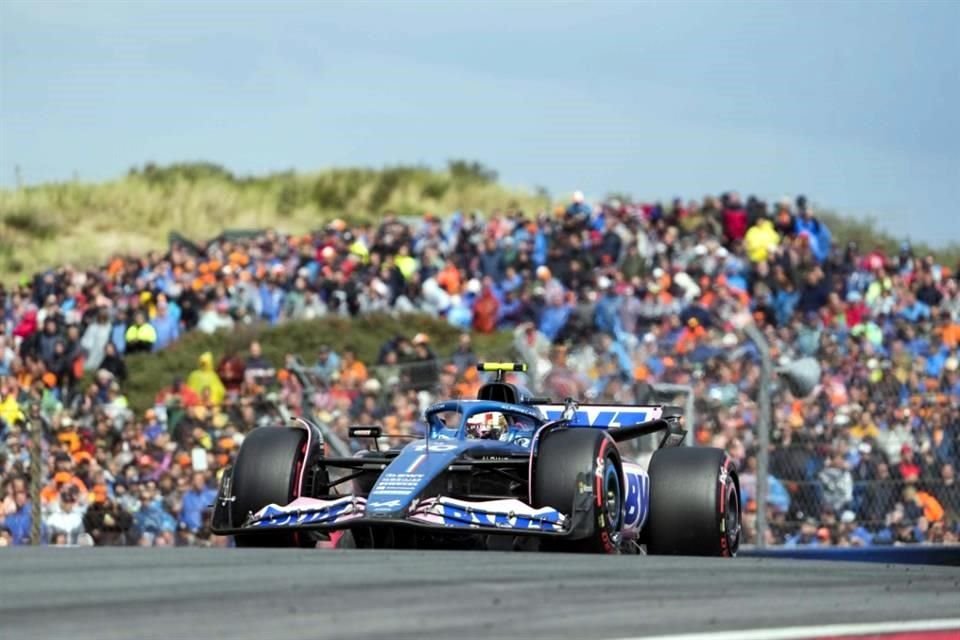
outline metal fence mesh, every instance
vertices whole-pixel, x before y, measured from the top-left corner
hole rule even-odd
[[[865,410],[833,411],[815,399],[800,405],[780,388],[774,388],[767,511],[768,528],[765,540],[768,545],[847,546],[917,542],[956,542],[960,514],[960,485],[955,480],[956,469],[940,455],[933,432],[922,423],[907,433],[900,426],[881,431],[863,427]],[[352,381],[332,380],[308,365],[298,368],[303,388],[302,408],[324,426],[333,441],[348,452],[368,447],[369,441],[351,441],[346,430],[350,424],[383,424],[390,433],[419,433],[421,412],[433,401],[446,398],[474,398],[485,377],[473,368],[474,361],[454,358],[438,358],[417,362],[367,367],[365,378]],[[757,543],[756,512],[758,406],[755,401],[758,385],[754,382],[737,386],[724,383],[721,376],[709,379],[692,375],[689,384],[615,384],[591,393],[590,402],[635,404],[656,403],[684,406],[691,443],[724,448],[739,467],[744,501],[744,543]],[[645,464],[658,442],[656,434],[630,443],[623,455]],[[535,394],[550,394],[549,386],[526,374],[516,378]],[[757,381],[760,368],[753,362],[743,362],[739,378]]]

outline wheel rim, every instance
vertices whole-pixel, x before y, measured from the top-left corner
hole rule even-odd
[[[610,459],[605,462],[604,481],[604,506],[610,530],[617,530],[620,524],[621,508],[621,495],[619,477],[616,467]]]
[[[731,482],[727,489],[727,502],[725,516],[725,530],[731,554],[736,553],[739,542],[741,530],[741,518],[739,500],[735,485]]]

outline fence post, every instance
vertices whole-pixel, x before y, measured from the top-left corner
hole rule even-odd
[[[767,515],[766,505],[768,492],[770,427],[771,407],[770,388],[774,377],[769,345],[764,335],[752,322],[744,327],[745,334],[756,345],[761,357],[761,366],[760,387],[758,395],[757,443],[756,514],[756,547],[761,548],[766,547]]]
[[[30,479],[29,488],[31,504],[31,524],[30,539],[31,545],[37,546],[41,544],[42,525],[41,490],[43,484],[42,471],[42,427],[29,420],[25,424],[30,433],[30,469],[29,473]]]

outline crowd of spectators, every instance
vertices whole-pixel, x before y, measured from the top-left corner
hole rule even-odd
[[[955,478],[960,456],[960,288],[956,272],[904,244],[896,254],[837,242],[803,196],[770,204],[733,193],[687,202],[636,204],[611,201],[592,206],[577,192],[569,205],[531,215],[517,209],[404,219],[387,212],[379,225],[351,226],[338,218],[314,233],[298,236],[274,232],[220,237],[201,247],[175,241],[168,252],[115,258],[95,270],[60,266],[0,292],[0,546],[26,543],[31,529],[29,428],[42,430],[42,537],[50,544],[226,545],[209,531],[209,513],[218,477],[250,430],[307,410],[346,440],[347,424],[383,422],[389,431],[418,432],[423,408],[438,397],[474,396],[480,380],[469,332],[512,331],[515,355],[531,366],[524,382],[544,395],[630,403],[649,396],[657,383],[692,385],[696,398],[696,442],[725,448],[740,468],[748,540],[754,537],[758,353],[741,331],[747,322],[761,327],[780,361],[816,356],[824,372],[813,396],[801,400],[779,385],[775,389],[768,514],[770,544],[837,546],[958,541],[960,490]],[[193,372],[181,372],[146,411],[132,411],[124,394],[128,355],[164,349],[188,331],[212,333],[236,326],[374,312],[428,312],[465,331],[453,352],[436,354],[428,334],[399,335],[385,344],[375,361],[361,362],[351,348],[299,355],[310,376],[294,375],[296,357],[270,363],[254,341],[245,354],[201,354]]]

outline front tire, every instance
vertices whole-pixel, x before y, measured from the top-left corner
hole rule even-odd
[[[649,469],[651,488],[648,522],[645,535],[648,553],[654,555],[685,555],[731,557],[736,555],[739,546],[741,533],[741,515],[739,485],[734,465],[722,450],[713,448],[680,447],[657,450],[653,455]]]
[[[255,513],[269,504],[286,505],[294,499],[297,488],[299,465],[305,454],[303,449],[307,434],[303,429],[282,427],[261,427],[250,432],[242,444],[233,468],[233,486],[232,493],[236,498],[232,505],[232,522],[243,523],[251,513]],[[285,547],[298,546],[297,534],[293,532],[276,532],[234,535],[236,547]]]
[[[618,539],[624,512],[624,494],[622,464],[616,444],[605,431],[591,428],[570,428],[548,433],[540,443],[537,457],[534,484],[534,504],[538,507],[548,506],[568,514],[580,490],[578,484],[583,478],[592,483],[593,494],[590,502],[589,533],[576,539],[542,538],[541,549],[573,552],[616,553],[619,549]]]

